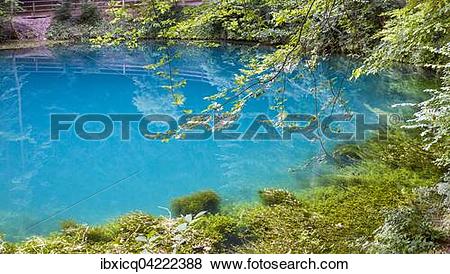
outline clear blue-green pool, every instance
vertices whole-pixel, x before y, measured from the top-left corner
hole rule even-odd
[[[264,187],[281,187],[291,189],[300,189],[313,186],[325,167],[313,165],[303,170],[296,168],[321,152],[320,144],[300,137],[290,141],[184,141],[172,140],[168,143],[147,140],[137,135],[136,127],[132,127],[131,141],[121,141],[116,131],[108,140],[90,142],[79,139],[71,131],[63,132],[59,141],[50,141],[50,113],[158,113],[180,115],[185,107],[199,112],[209,104],[202,98],[233,85],[234,77],[242,67],[241,58],[259,53],[245,46],[227,45],[216,48],[203,48],[185,45],[175,47],[181,55],[172,65],[179,71],[177,77],[187,80],[187,85],[179,91],[186,97],[185,106],[176,106],[163,86],[166,82],[154,72],[143,69],[144,65],[156,62],[160,53],[154,43],[138,50],[116,49],[95,49],[85,46],[64,46],[0,52],[0,232],[5,233],[9,239],[19,239],[30,234],[44,234],[56,229],[60,220],[71,219],[92,224],[101,223],[130,211],[141,210],[156,214],[167,214],[161,207],[168,207],[172,198],[209,188],[220,193],[225,202],[245,202],[253,200],[257,191]],[[391,104],[419,101],[421,75],[407,71],[397,70],[352,82],[347,80],[355,63],[348,59],[336,57],[321,63],[313,75],[306,73],[303,78],[289,80],[286,94],[288,111],[294,113],[314,113],[315,100],[310,90],[319,82],[327,82],[336,89],[342,88],[347,105],[352,111],[368,114],[392,111]],[[249,116],[259,113],[273,114],[269,108],[274,101],[274,93],[270,93],[252,102],[243,112]],[[318,100],[325,101],[329,95],[327,85],[319,85]],[[107,187],[124,178],[128,178],[111,187]]]

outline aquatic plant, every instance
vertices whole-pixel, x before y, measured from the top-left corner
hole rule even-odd
[[[191,214],[197,214],[203,211],[207,211],[209,213],[214,214],[218,212],[220,203],[220,198],[216,192],[212,191],[202,191],[186,196],[175,199],[171,202],[171,208],[173,213],[177,216]]]
[[[252,232],[246,225],[233,216],[217,214],[219,215],[208,215],[202,218],[192,225],[192,229],[188,231],[189,238],[180,250],[180,252],[196,253],[226,253],[235,252],[237,248],[246,242],[252,240]]]
[[[402,130],[391,128],[389,132],[389,136],[388,140],[381,142],[374,138],[362,143],[346,144],[337,146],[333,151],[334,159],[341,165],[347,165],[356,164],[364,160],[382,162],[392,168],[402,168],[412,170],[426,176],[434,176],[435,180],[439,180],[439,176],[443,174],[443,168],[437,167],[434,163],[438,157],[439,151],[431,149],[430,151],[423,151],[423,141],[418,130]]]
[[[181,248],[185,245],[189,238],[188,234],[193,224],[200,220],[206,213],[206,211],[201,211],[195,215],[189,214],[175,219],[169,218],[162,218],[158,226],[163,229],[159,231],[153,229],[149,234],[136,237],[136,241],[144,244],[142,252],[145,253],[158,253],[162,250],[165,252],[178,253]],[[193,253],[191,252],[185,251],[185,253]],[[171,251],[168,251],[170,247]]]
[[[265,190],[260,190],[258,193],[260,199],[263,205],[270,206],[272,206],[280,204],[286,204],[299,203],[299,202],[294,195],[290,192],[286,190],[282,189],[263,189]]]
[[[79,228],[80,224],[76,222],[76,221],[72,219],[67,219],[69,220],[64,220],[60,222],[60,226],[61,230],[65,232],[68,231]]]

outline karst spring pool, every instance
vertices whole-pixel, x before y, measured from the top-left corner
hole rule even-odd
[[[171,96],[162,86],[168,84],[154,71],[144,69],[145,65],[157,62],[161,53],[156,45],[150,44],[143,49],[135,50],[102,48],[96,49],[85,46],[63,46],[0,52],[0,232],[5,233],[8,239],[15,240],[34,234],[44,234],[56,230],[59,222],[65,219],[74,219],[80,222],[94,224],[102,223],[127,212],[140,210],[159,215],[168,214],[162,207],[169,207],[171,199],[197,191],[209,189],[217,191],[226,203],[246,202],[255,199],[257,191],[265,187],[278,187],[296,190],[313,186],[324,167],[317,165],[304,170],[297,168],[320,152],[321,146],[300,136],[291,141],[194,141],[172,140],[167,143],[141,138],[133,125],[130,141],[121,141],[115,129],[114,135],[104,141],[85,141],[74,135],[72,131],[62,132],[59,141],[50,141],[50,113],[125,113],[181,115],[184,107],[200,113],[209,103],[203,98],[233,85],[234,77],[243,66],[240,58],[250,54],[247,46],[227,45],[216,48],[206,48],[184,45],[174,47],[181,55],[171,64],[178,72],[176,77],[187,81],[187,85],[179,90],[187,99],[182,107],[174,105]],[[289,80],[286,95],[286,110],[290,113],[314,113],[315,100],[310,88],[318,87],[318,101],[325,100],[328,95],[326,86],[317,85],[317,81],[327,82],[344,91],[344,98],[352,111],[370,116],[377,112],[390,112],[395,103],[416,102],[421,98],[420,89],[421,75],[398,70],[352,82],[348,80],[355,65],[351,60],[336,57],[319,65],[314,75],[305,74],[303,78]],[[246,106],[244,115],[249,117],[258,113],[275,114],[270,108],[274,101],[274,93],[269,93]],[[112,188],[104,189],[118,181]]]

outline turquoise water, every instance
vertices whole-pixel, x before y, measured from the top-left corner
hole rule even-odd
[[[225,202],[245,202],[254,199],[258,189],[270,186],[299,189],[313,186],[324,168],[316,164],[304,171],[296,168],[320,153],[320,144],[298,137],[291,141],[181,141],[173,140],[168,143],[147,140],[138,136],[137,127],[132,127],[131,141],[121,141],[117,131],[108,140],[92,142],[80,140],[72,131],[64,132],[59,141],[50,141],[49,114],[54,113],[157,113],[181,115],[183,107],[199,112],[208,105],[203,98],[225,88],[231,87],[234,76],[243,67],[240,59],[259,53],[244,46],[229,45],[211,49],[182,45],[175,47],[181,55],[172,65],[180,73],[175,77],[187,80],[187,85],[179,91],[186,97],[185,107],[174,106],[169,93],[161,87],[167,83],[154,72],[143,69],[144,65],[156,62],[160,53],[157,45],[149,44],[145,49],[132,51],[124,49],[94,49],[84,46],[44,48],[0,52],[0,230],[13,240],[32,234],[44,234],[56,229],[59,221],[68,218],[92,224],[101,223],[130,211],[141,210],[156,214],[167,214],[161,207],[168,207],[172,198],[205,189],[213,189],[220,193]],[[310,88],[319,86],[318,101],[323,104],[329,97],[329,81],[336,90],[342,88],[347,105],[353,111],[371,115],[375,112],[392,111],[391,105],[404,102],[414,102],[420,99],[418,93],[423,76],[405,71],[394,71],[352,82],[347,80],[354,64],[350,59],[335,58],[320,64],[317,71],[300,79],[291,79],[287,86],[287,111],[293,113],[314,113],[315,100]],[[245,111],[247,117],[260,113],[275,114],[268,109],[277,96],[270,93],[249,104]]]

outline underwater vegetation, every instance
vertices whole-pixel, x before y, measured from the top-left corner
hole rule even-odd
[[[434,151],[423,152],[417,133],[398,130],[392,132],[390,141],[382,142],[373,140],[360,144],[348,144],[335,148],[334,154],[345,160],[336,173],[322,176],[322,186],[296,193],[281,189],[264,189],[259,191],[260,203],[235,207],[231,210],[224,210],[219,196],[214,191],[205,191],[172,200],[172,217],[157,217],[141,212],[133,212],[103,225],[91,226],[71,220],[62,221],[60,231],[44,237],[36,236],[15,244],[0,240],[0,252],[7,253],[196,253],[431,253],[448,251],[450,235],[450,192],[449,177],[444,175],[446,171],[432,165],[436,156]]]
[[[219,211],[220,197],[215,192],[211,191],[203,191],[187,196],[178,198],[173,200],[171,204],[172,213],[173,213],[177,216],[191,214],[197,214],[203,211],[206,211],[213,214],[217,213]]]

